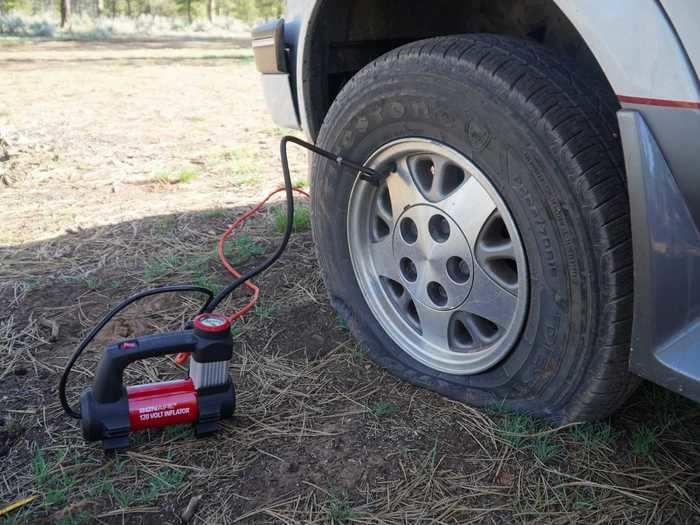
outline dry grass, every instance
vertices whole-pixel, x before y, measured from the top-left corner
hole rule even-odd
[[[0,116],[11,140],[11,185],[0,190],[0,218],[5,226],[0,249],[0,291],[5,307],[0,316],[0,503],[36,494],[38,498],[0,523],[180,523],[180,515],[193,500],[191,523],[588,523],[696,523],[700,514],[699,407],[668,392],[646,385],[614,419],[597,424],[554,428],[522,415],[472,408],[398,381],[369,361],[328,305],[307,230],[296,234],[280,266],[260,279],[265,294],[259,307],[235,326],[236,356],[231,368],[238,391],[237,415],[216,438],[195,441],[189,428],[170,428],[133,435],[131,448],[106,457],[97,445],[82,443],[78,423],[64,418],[54,392],[58,377],[78,338],[112,304],[134,290],[168,282],[192,281],[218,287],[228,280],[214,257],[214,241],[232,218],[278,184],[278,166],[269,160],[280,134],[265,112],[251,61],[195,58],[208,50],[187,50],[188,60],[163,59],[170,51],[158,49],[156,58],[146,59],[148,50],[102,63],[100,53],[119,54],[119,49],[92,50],[94,60],[78,65],[67,50],[44,44],[40,50],[14,49],[10,63],[0,47],[0,67],[12,74],[0,76],[0,91],[6,94],[8,113]],[[197,310],[198,297],[154,299],[123,313],[78,364],[70,392],[73,400],[90,380],[102,345],[115,338],[178,327]],[[276,215],[272,208],[250,224],[228,254],[245,267],[277,241]],[[183,370],[169,358],[138,363],[127,371],[130,383],[182,378]],[[46,68],[31,66],[34,54],[53,56]],[[304,157],[296,154],[293,168],[303,174]],[[153,180],[161,172],[177,183]],[[198,174],[178,181],[182,172]]]

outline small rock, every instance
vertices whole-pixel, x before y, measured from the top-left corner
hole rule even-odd
[[[39,325],[49,329],[50,331],[49,341],[53,342],[57,341],[60,333],[60,328],[58,324],[55,320],[51,320],[43,318],[39,319]]]
[[[115,335],[122,338],[128,338],[131,334],[131,327],[123,320],[118,320],[117,325],[114,331]]]
[[[513,482],[515,478],[514,474],[506,470],[503,470],[497,475],[495,480],[498,485],[505,486],[512,486]]]
[[[324,340],[323,336],[322,336],[319,334],[315,334],[311,336],[311,341],[319,345],[323,344]]]
[[[202,498],[202,495],[194,495],[190,500],[187,506],[182,513],[181,516],[182,521],[186,523],[190,521],[194,515],[195,512]]]

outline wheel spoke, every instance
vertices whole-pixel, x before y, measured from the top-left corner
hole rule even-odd
[[[462,169],[455,165],[452,161],[440,156],[433,156],[433,160],[435,167],[435,180],[433,186],[433,190],[435,194],[435,202],[443,200],[459,189],[469,178]]]
[[[400,159],[396,164],[397,170],[389,175],[386,180],[394,216],[398,217],[408,206],[426,202],[424,198],[413,182],[408,165],[405,159]]]
[[[387,277],[400,282],[397,265],[393,253],[392,235],[388,235],[377,241],[370,243],[369,247],[371,254],[371,259],[374,265],[376,271],[379,276]]]
[[[480,243],[478,247],[480,257],[486,261],[497,259],[510,259],[515,260],[515,254],[513,245],[510,239],[508,239],[494,245],[486,243]]]
[[[455,336],[455,346],[458,348],[466,349],[470,351],[479,350],[488,345],[488,343],[482,335],[482,331],[475,321],[474,317],[466,312],[462,311],[456,313],[453,319],[453,323],[460,323],[464,328],[468,334],[468,338],[465,338],[463,334],[459,338]]]
[[[432,309],[427,307],[418,301],[414,301],[420,324],[420,329],[423,337],[432,343],[441,348],[447,349],[449,347],[448,332],[451,312]]]
[[[409,308],[410,304],[413,300],[408,290],[404,288],[400,296],[396,297],[397,307],[405,313]]]
[[[473,177],[468,177],[464,183],[439,203],[441,208],[453,218],[462,229],[470,245],[474,246],[483,225],[496,208],[494,203],[490,196],[478,181]]]
[[[381,198],[378,198],[375,207],[377,215],[380,219],[386,223],[390,230],[393,229],[394,222],[393,209],[389,207],[383,202]]]
[[[466,302],[460,307],[460,310],[477,315],[493,323],[498,327],[502,329],[508,328],[515,314],[517,303],[517,297],[492,280],[482,269],[475,265],[474,270],[474,281],[470,295]]]

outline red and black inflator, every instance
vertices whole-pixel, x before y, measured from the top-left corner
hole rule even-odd
[[[218,252],[224,266],[236,279],[215,296],[208,288],[192,285],[176,285],[142,291],[119,303],[88,333],[69,360],[59,383],[59,398],[66,414],[80,420],[84,438],[88,441],[101,441],[106,451],[128,446],[130,432],[178,424],[192,424],[197,437],[213,434],[219,429],[221,420],[232,417],[235,409],[235,387],[228,370],[233,354],[233,342],[230,330],[232,322],[248,311],[257,301],[259,289],[250,279],[266,270],[279,258],[286,248],[293,226],[293,192],[306,193],[292,186],[286,150],[287,143],[292,142],[354,171],[361,180],[377,186],[381,179],[378,173],[371,169],[344,159],[295,137],[286,136],[281,139],[280,148],[284,187],[269,194],[262,202],[235,221],[219,239]],[[181,330],[133,338],[114,343],[106,348],[97,369],[93,385],[81,394],[79,413],[68,404],[66,392],[69,374],[78,357],[99,332],[120,312],[130,305],[147,297],[164,293],[198,293],[208,296],[199,314]],[[273,254],[257,267],[242,275],[225,260],[223,244],[232,231],[258,211],[272,195],[282,191],[286,193],[287,221],[282,241]],[[123,382],[124,370],[135,361],[177,354],[176,362],[183,365],[189,357],[189,374],[187,379],[125,387]],[[228,316],[215,312],[216,307],[242,284],[254,294],[243,308]]]
[[[120,342],[107,347],[97,370],[93,387],[86,389],[80,400],[81,425],[85,439],[89,441],[101,440],[105,449],[121,448],[128,445],[128,434],[133,431],[177,424],[193,424],[197,437],[215,433],[221,419],[232,417],[235,406],[235,392],[233,382],[227,371],[233,354],[233,345],[229,321],[223,314],[203,313],[194,318],[193,329],[146,336]],[[190,353],[188,379],[126,387],[123,384],[123,373],[128,365],[139,360],[184,352]]]

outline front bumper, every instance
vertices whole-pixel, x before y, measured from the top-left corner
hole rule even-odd
[[[284,20],[280,19],[257,27],[252,31],[252,44],[257,69],[262,75],[262,85],[267,106],[275,123],[286,128],[301,129],[300,122],[292,85],[292,80],[289,73],[288,54],[284,39]]]

